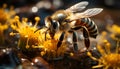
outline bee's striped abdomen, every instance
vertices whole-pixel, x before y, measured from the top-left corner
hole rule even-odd
[[[95,23],[94,24],[94,20],[93,22],[90,18],[82,18],[81,21],[80,25],[85,26],[88,30],[90,37],[96,38],[98,34],[98,29]]]

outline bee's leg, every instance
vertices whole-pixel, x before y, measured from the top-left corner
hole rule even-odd
[[[45,33],[45,42],[46,40],[47,30]]]
[[[74,51],[77,52],[78,51],[78,47],[77,40],[78,42],[77,37],[77,32],[73,31],[73,43]]]
[[[85,39],[84,38],[85,47],[88,49],[90,45],[89,34],[89,33],[86,27],[82,26],[77,26],[73,28],[70,29],[75,30],[83,29],[83,35]]]
[[[51,38],[54,39],[54,37],[55,33],[50,33],[52,32],[49,33]]]
[[[46,37],[47,31],[50,29],[45,26],[43,26],[39,28],[35,31],[33,32],[35,33],[40,30],[43,29],[47,28],[48,29],[44,32],[45,34],[45,39],[46,41]]]
[[[62,33],[57,44],[57,49],[60,47],[64,38],[65,32],[62,32]]]
[[[46,26],[41,26],[41,27],[34,31],[34,33],[42,29],[47,28]]]
[[[85,39],[84,38],[85,45],[87,49],[90,47],[90,43],[88,30],[84,27],[83,28],[83,35]]]

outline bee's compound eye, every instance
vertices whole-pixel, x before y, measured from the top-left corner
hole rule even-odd
[[[56,29],[57,29],[58,25],[59,24],[55,21],[54,23],[53,21],[53,28]]]

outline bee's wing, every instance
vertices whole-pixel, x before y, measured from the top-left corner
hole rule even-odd
[[[71,15],[71,20],[83,18],[91,17],[96,15],[100,13],[103,9],[101,8],[91,8],[93,9],[89,9],[81,13],[77,13],[72,16]]]
[[[83,1],[81,2],[80,2],[74,5],[67,9],[65,10],[67,11],[76,12],[81,11],[86,8],[86,7],[88,4],[88,2],[87,1]]]

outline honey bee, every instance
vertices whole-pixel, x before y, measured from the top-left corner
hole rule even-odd
[[[49,29],[46,30],[46,34],[48,32],[53,40],[54,38],[54,36],[56,32],[61,31],[62,31],[62,33],[60,37],[59,36],[59,41],[57,45],[58,49],[61,46],[62,42],[63,41],[65,37],[64,37],[67,32],[72,32],[73,34],[73,46],[75,51],[78,51],[78,47],[77,40],[78,42],[77,38],[77,34],[75,30],[83,29],[83,33],[85,45],[87,49],[89,48],[90,44],[89,36],[90,37],[96,38],[96,37],[98,34],[98,29],[96,25],[93,20],[92,20],[88,17],[91,17],[100,13],[103,9],[101,8],[94,8],[88,9],[84,11],[83,11],[89,3],[87,1],[83,1],[81,2],[80,2],[74,5],[69,8],[68,8],[65,10],[60,10],[56,11],[53,15],[49,16],[48,15],[45,19],[45,27]]]

